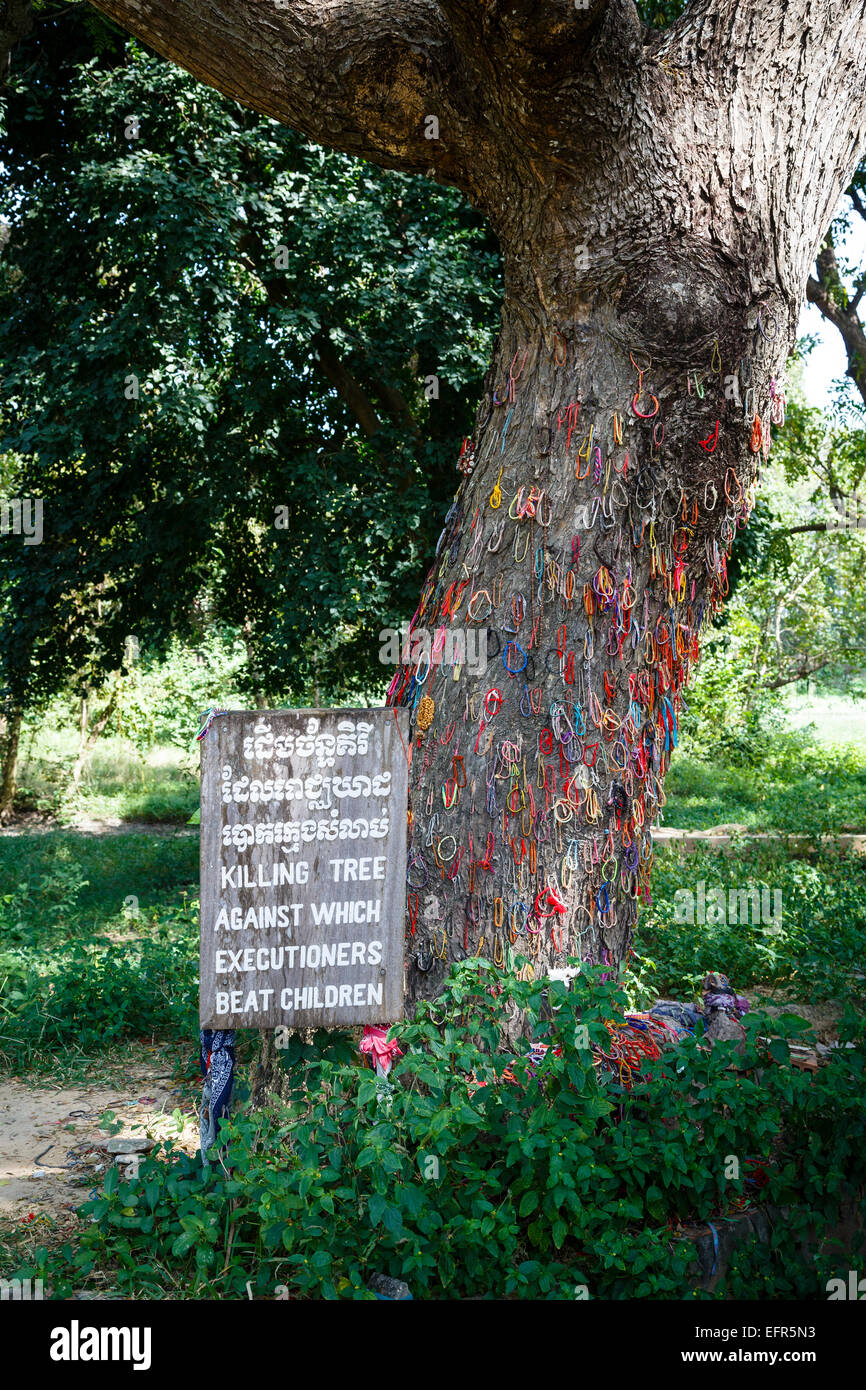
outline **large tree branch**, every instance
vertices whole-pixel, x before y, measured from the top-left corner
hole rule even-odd
[[[498,67],[511,80],[521,72],[530,74],[538,87],[546,89],[573,74],[607,26],[609,37],[615,33],[625,40],[644,31],[633,0],[544,0],[540,5],[538,0],[439,0],[441,9],[448,15],[455,33],[467,51],[480,51],[495,57]]]
[[[866,515],[858,515],[853,522],[845,520],[826,520],[809,522],[782,528],[780,534],[789,535],[807,533],[830,533],[849,532],[856,529],[862,530],[866,528]]]
[[[417,441],[421,436],[421,431],[408,402],[400,389],[392,383],[381,377],[376,377],[373,382],[373,388],[385,406],[392,421],[406,429]]]
[[[857,189],[852,186],[848,191],[855,209],[864,220],[866,220],[866,206]]]
[[[338,392],[357,420],[366,435],[371,436],[377,433],[380,428],[380,423],[372,404],[366,394],[341,360],[327,331],[323,330],[313,336],[312,346],[323,373]]]
[[[794,669],[771,680],[762,682],[765,689],[775,690],[804,679],[824,669],[831,664],[831,658],[825,656],[816,660],[805,659]]]
[[[737,217],[749,224],[750,238],[772,248],[775,264],[767,278],[783,285],[791,306],[800,299],[819,245],[866,146],[866,0],[768,0],[761,4],[732,0],[692,0],[677,21],[649,46],[656,58],[682,74],[682,83],[691,87],[691,100],[705,152],[708,189],[727,195]]]
[[[450,24],[436,0],[254,0],[92,0],[97,8],[199,79],[240,102],[297,129],[317,142],[402,171],[432,173],[471,192],[485,137],[476,102],[473,76],[455,42]],[[426,120],[433,114],[438,122],[438,130]]]
[[[688,60],[701,80],[721,78],[732,88],[773,92],[778,99],[789,99],[793,90],[786,84],[793,68],[801,79],[811,71],[816,81],[809,88],[823,99],[817,108],[802,114],[811,126],[838,94],[844,94],[853,102],[852,110],[838,110],[838,124],[844,134],[852,122],[862,121],[866,97],[863,90],[864,63],[863,44],[866,37],[866,0],[766,0],[760,4],[744,4],[742,0],[691,0],[674,23],[659,34],[658,51]]]
[[[806,290],[808,300],[818,308],[823,317],[835,327],[841,335],[848,362],[847,375],[854,383],[866,404],[866,333],[856,310],[856,304],[849,303],[839,272],[832,240],[828,235],[816,259],[817,278],[809,277]]]
[[[328,325],[323,323],[310,340],[310,345],[323,375],[336,389],[366,435],[370,438],[380,430],[381,424],[373,404],[364,388],[343,361],[333,342]],[[252,208],[247,206],[245,227],[238,239],[238,249],[245,263],[258,279],[271,305],[278,308],[290,305],[292,301],[291,292],[285,278],[265,273],[263,267],[269,263],[268,251],[256,226]],[[418,429],[407,403],[397,388],[377,379],[373,384],[393,421],[411,429],[417,436]]]
[[[635,84],[644,31],[633,0],[544,0],[402,0],[179,0],[92,0],[96,7],[207,84],[327,145],[391,168],[430,175],[457,186],[496,220],[503,204],[503,180],[514,174],[514,192],[592,163],[600,169],[610,153],[600,148],[603,135],[612,138],[631,102],[628,88]]]

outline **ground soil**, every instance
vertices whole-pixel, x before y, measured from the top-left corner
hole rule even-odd
[[[0,1233],[23,1235],[28,1228],[45,1245],[66,1238],[76,1227],[75,1209],[102,1185],[107,1165],[113,1160],[103,1147],[113,1131],[99,1127],[105,1112],[114,1112],[117,1137],[169,1138],[191,1154],[198,1145],[197,1119],[189,1081],[179,1082],[165,1071],[165,1056],[159,1055],[138,1064],[118,1066],[114,1077],[109,1075],[92,1084],[54,1086],[45,1078],[0,1078]],[[181,1129],[173,1113],[181,1110]]]
[[[828,1000],[819,1004],[803,1004],[791,999],[789,1003],[787,992],[780,989],[760,986],[748,986],[744,992],[754,1006],[759,1007],[772,1018],[785,1014],[795,1014],[805,1019],[811,1026],[818,1042],[830,1045],[838,1040],[838,1025],[843,1013],[843,1006]],[[769,1005],[765,1003],[765,998],[784,999],[785,1003]]]

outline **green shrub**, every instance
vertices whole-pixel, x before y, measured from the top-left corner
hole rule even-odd
[[[697,993],[707,971],[723,970],[741,991],[754,984],[794,987],[803,1004],[831,1000],[866,1009],[866,983],[862,974],[866,956],[866,867],[860,856],[823,854],[811,861],[789,858],[783,846],[751,841],[749,849],[730,854],[701,848],[686,855],[669,850],[656,856],[651,881],[652,903],[640,913],[635,948],[639,957],[645,956],[643,976],[648,991],[687,998]],[[777,924],[728,921],[687,924],[677,921],[677,893],[683,889],[695,893],[700,882],[728,893],[733,888],[755,887],[781,891],[781,921]]]
[[[247,1288],[260,1297],[364,1298],[372,1272],[406,1279],[416,1298],[685,1298],[694,1296],[690,1243],[676,1238],[681,1221],[718,1217],[747,1192],[747,1156],[764,1156],[769,1176],[765,1199],[809,1208],[830,1228],[843,1199],[864,1183],[863,1047],[839,1050],[816,1077],[791,1070],[785,1038],[802,1024],[747,1016],[748,1043],[742,1056],[723,1043],[710,1050],[692,1037],[650,1064],[651,1077],[627,1090],[613,1073],[598,1075],[586,1041],[610,1045],[605,1021],[619,1017],[625,996],[597,970],[582,973],[571,987],[519,982],[481,960],[454,966],[444,994],[397,1031],[404,1051],[386,1085],[355,1062],[346,1039],[335,1034],[284,1053],[287,1103],[241,1115],[223,1129],[222,1161],[203,1171],[200,1162],[167,1148],[144,1163],[135,1182],[109,1171],[102,1195],[82,1207],[83,1225],[76,1248],[38,1255],[36,1266],[59,1297],[80,1286],[92,1270],[108,1271],[125,1296],[246,1297]],[[501,1032],[504,1006],[520,1007],[536,1040],[552,1045],[539,1064],[515,1056]],[[761,1297],[786,1296],[788,1275],[768,1289],[764,1266],[756,1278]],[[734,1275],[740,1297],[753,1287],[741,1264]],[[739,1177],[725,1177],[731,1154],[741,1157]]]
[[[196,1030],[198,905],[195,900],[165,901],[167,883],[186,867],[194,841],[140,842],[133,862],[128,837],[119,836],[88,844],[85,837],[61,836],[13,847],[16,859],[2,846],[9,870],[15,868],[18,883],[0,898],[0,1059],[10,1071],[51,1068],[85,1052],[102,1054],[117,1041],[169,1030],[192,1036]],[[125,891],[134,886],[142,896]],[[99,890],[91,891],[91,875]]]
[[[127,943],[112,943],[96,946],[77,944],[55,955],[48,970],[20,977],[7,996],[11,1007],[3,1026],[2,1053],[18,1049],[17,1065],[36,1065],[40,1055],[72,1046],[81,1051],[99,1052],[122,1039],[171,1030],[193,1036],[196,1029],[197,993],[195,958],[191,956],[188,941],[144,940]],[[8,966],[10,958],[7,953],[2,959]]]
[[[807,731],[774,731],[762,726],[747,755],[687,738],[674,756],[665,789],[669,799],[664,818],[666,823],[681,829],[704,829],[733,820],[754,829],[811,835],[832,834],[848,829],[866,830],[866,749],[855,745],[834,746],[815,742]]]

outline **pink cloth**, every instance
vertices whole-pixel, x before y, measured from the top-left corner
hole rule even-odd
[[[360,1049],[363,1053],[371,1054],[375,1065],[377,1064],[386,1076],[391,1067],[393,1059],[403,1055],[396,1040],[388,1040],[387,1034],[388,1030],[380,1027],[365,1026],[363,1038],[360,1043]]]

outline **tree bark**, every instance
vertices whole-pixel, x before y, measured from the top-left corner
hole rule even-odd
[[[646,351],[647,334],[614,318],[607,297],[590,302],[579,316],[563,304],[528,321],[524,300],[507,299],[502,338],[476,429],[476,467],[459,492],[415,621],[435,634],[445,625],[486,630],[491,664],[484,678],[442,667],[400,672],[394,697],[414,704],[416,732],[432,713],[432,725],[417,735],[411,774],[413,829],[409,876],[409,932],[414,949],[410,993],[435,993],[450,959],[479,953],[504,963],[517,950],[545,974],[572,956],[617,967],[627,955],[638,904],[647,893],[652,854],[650,826],[664,802],[663,781],[676,740],[682,693],[697,657],[700,630],[723,598],[729,542],[750,511],[760,453],[754,421],[725,396],[723,371],[710,369],[713,356],[734,375],[741,357],[750,360],[762,436],[768,434],[769,379],[779,368],[779,347],[755,338],[745,304],[740,325],[722,323],[716,340]]]
[[[2,770],[0,770],[0,823],[5,823],[12,815],[16,790],[18,755],[23,715],[22,710],[15,710],[8,716],[6,732],[6,741],[3,755]]]
[[[831,234],[828,233],[826,240],[819,253],[816,262],[817,278],[809,277],[807,284],[807,298],[819,311],[825,319],[836,327],[841,336],[848,364],[846,374],[853,382],[864,404],[866,404],[866,332],[857,311],[862,291],[862,287],[850,302],[842,282]]]
[[[479,953],[505,963],[521,952],[544,974],[574,956],[619,967],[628,953],[637,907],[648,893],[652,824],[664,802],[664,780],[702,630],[726,593],[726,560],[735,531],[748,520],[811,263],[866,141],[865,0],[775,0],[760,6],[735,0],[695,0],[666,32],[645,31],[630,0],[592,0],[584,10],[560,0],[540,6],[527,0],[368,0],[365,4],[196,0],[99,0],[97,6],[204,80],[320,141],[386,165],[454,182],[488,216],[500,239],[506,268],[502,326],[461,483],[414,620],[415,629],[486,632],[493,663],[486,673],[414,662],[399,671],[390,699],[413,705],[412,822],[407,918],[410,999],[436,993],[450,960]]]
[[[87,698],[82,698],[78,751],[71,775],[71,787],[74,792],[78,790],[89,756],[108,725],[117,705],[119,691],[116,686],[112,691],[106,704],[102,710],[96,717],[92,725],[88,725]]]

